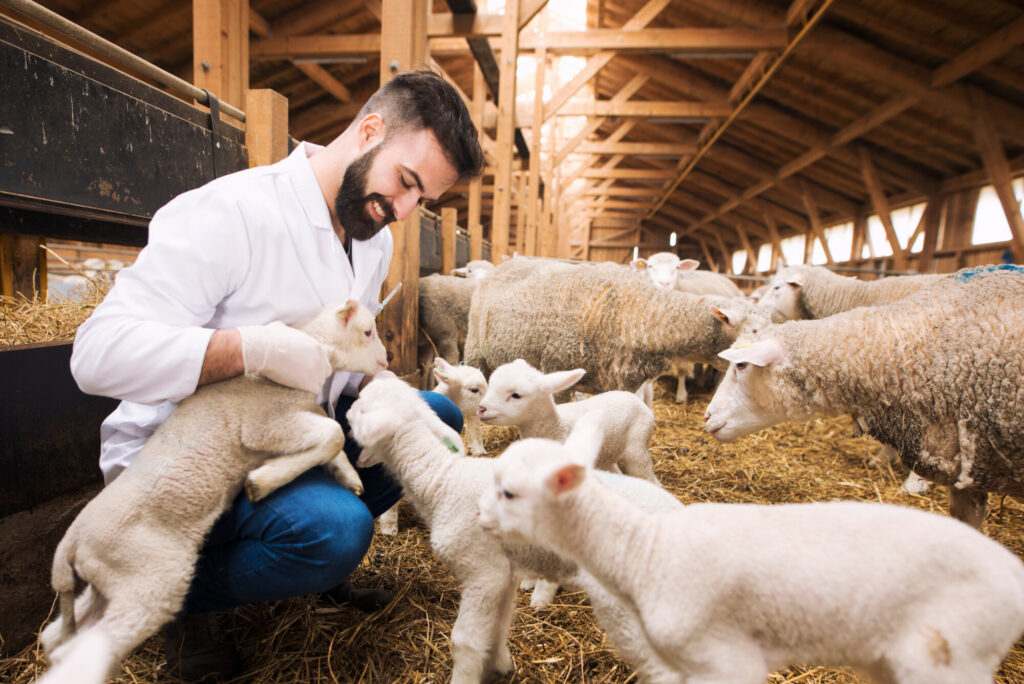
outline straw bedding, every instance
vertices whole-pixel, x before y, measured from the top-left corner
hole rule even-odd
[[[400,533],[395,539],[378,535],[352,580],[358,585],[388,587],[396,593],[387,609],[371,615],[310,597],[244,607],[228,613],[225,626],[241,650],[247,669],[240,682],[358,682],[423,683],[449,680],[451,657],[450,632],[458,609],[459,587],[430,551],[427,531],[404,502],[400,511]],[[782,425],[728,445],[717,443],[703,431],[702,415],[710,396],[698,395],[682,407],[671,402],[669,386],[658,385],[654,406],[658,424],[650,447],[656,471],[664,486],[684,501],[780,503],[844,499],[891,502],[945,514],[948,501],[944,490],[917,497],[898,492],[904,472],[871,464],[879,446],[864,437],[852,438],[849,418]],[[529,595],[523,591],[510,639],[516,671],[500,682],[635,682],[633,671],[615,655],[595,625],[585,595],[560,592],[553,607],[538,611],[529,607]],[[983,530],[1024,558],[1024,508],[1014,500],[994,498]],[[164,670],[161,636],[153,636],[122,664],[121,680],[135,682],[173,682]],[[771,674],[770,684],[853,684],[863,680],[840,670],[813,666]],[[0,681],[24,684],[38,676],[45,666],[38,648],[33,647],[0,662]],[[1018,643],[1004,662],[996,680],[1001,684],[1024,682],[1024,643]],[[489,455],[499,454],[514,437],[511,429],[485,427],[485,443]],[[10,308],[0,323],[0,344],[10,344]]]

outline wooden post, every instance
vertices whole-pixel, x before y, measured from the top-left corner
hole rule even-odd
[[[192,5],[193,21],[193,81],[196,86],[210,91],[220,99],[240,108],[244,105],[249,82],[249,52],[248,41],[249,5],[248,0],[194,0]]]
[[[547,63],[547,54],[545,45],[541,45],[536,53],[535,81],[534,86],[535,90],[534,107],[530,148],[527,214],[526,223],[527,227],[526,254],[535,255],[539,253],[537,245],[540,237],[538,227],[538,214],[541,202],[540,185],[541,143],[543,119],[543,94]]]
[[[528,197],[527,180],[528,173],[521,171],[516,174],[517,191],[516,204],[516,243],[518,253],[522,255],[529,254],[527,247],[528,243],[525,226],[526,220],[527,204],[531,201]]]
[[[381,336],[388,349],[388,360],[392,370],[400,376],[410,376],[417,371],[418,307],[418,280],[420,264],[420,213],[415,213],[406,221],[395,221],[390,226],[395,243],[389,272],[384,285],[384,293],[389,292],[401,282],[402,288],[377,320]],[[380,72],[382,85],[399,72],[414,68],[425,60],[427,0],[381,0],[381,55]]]
[[[782,256],[781,241],[775,219],[768,212],[764,212],[763,215],[770,236],[772,247],[771,258],[768,273],[774,272],[778,261]]]
[[[482,260],[482,251],[483,229],[481,221],[483,174],[470,180],[469,186],[467,228],[469,232],[470,248],[470,260]],[[486,85],[482,71],[478,63],[474,60],[472,104],[471,114],[474,125],[477,129],[480,137],[484,138],[483,124],[484,112],[486,101]]]
[[[883,189],[881,181],[867,148],[861,145],[859,151],[864,180],[870,194],[876,214],[878,215],[884,226],[893,254],[894,267],[898,270],[905,270],[907,266],[906,255],[900,245],[892,223],[890,205]]]
[[[550,129],[548,148],[549,152],[545,161],[545,171],[543,175],[546,179],[546,190],[542,200],[542,207],[540,224],[538,229],[537,246],[537,255],[544,255],[543,247],[548,240],[551,233],[557,230],[554,220],[554,212],[559,200],[558,196],[560,185],[556,182],[555,173],[555,166],[556,138],[553,125]],[[589,247],[589,236],[584,249],[584,260],[586,260]]]
[[[924,241],[919,261],[918,270],[923,273],[931,273],[935,271],[932,261],[937,247],[938,236],[940,224],[942,196],[936,195],[928,199],[922,219],[924,223]]]
[[[0,234],[0,294],[11,297],[23,296],[31,300],[37,296],[45,302],[47,286],[46,264],[45,251],[40,246],[46,243],[44,239],[36,236],[17,234]]]
[[[862,214],[858,214],[853,221],[853,232],[851,252],[851,260],[859,261],[862,257],[862,253],[867,229],[867,218]]]
[[[732,274],[733,272],[732,256],[728,250],[721,235],[720,231],[716,230],[715,235],[719,248],[723,256],[724,264],[724,268],[723,272],[726,274]]]
[[[811,194],[807,183],[801,178],[800,184],[804,206],[807,213],[811,228],[811,240],[814,236],[820,241],[828,264],[832,265],[835,263],[833,259],[821,223],[817,203]]]
[[[700,239],[699,243],[702,249],[704,255],[707,261],[707,268],[712,271],[717,272],[720,270],[708,246],[706,241]]]
[[[271,89],[251,89],[246,91],[246,145],[248,152],[250,167],[272,164],[286,157],[288,153],[288,99]]]
[[[499,92],[498,96],[497,165],[495,176],[494,205],[492,217],[492,261],[496,264],[502,264],[502,256],[509,253],[509,238],[512,172],[515,123],[516,67],[518,52],[519,18],[519,1],[513,0],[506,3],[501,40]]]
[[[441,274],[450,275],[456,266],[456,249],[457,209],[450,207],[444,207],[441,211],[442,224],[441,227],[441,251],[442,261]]]
[[[971,89],[971,98],[975,116],[974,137],[979,147],[984,166],[1004,211],[1011,233],[1011,248],[1015,264],[1024,263],[1024,220],[1020,212],[1020,204],[1015,197],[1012,186],[1012,177],[1002,144],[995,127],[978,91]]]
[[[752,274],[757,274],[757,259],[758,255],[752,246],[745,231],[741,226],[736,224],[735,229],[743,247],[747,254],[747,263],[743,271]]]

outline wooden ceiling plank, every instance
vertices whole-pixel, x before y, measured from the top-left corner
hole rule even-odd
[[[942,87],[954,82],[990,63],[1002,57],[1008,52],[1024,43],[1024,17],[1021,17],[977,43],[932,72],[930,82],[932,88]]]
[[[664,156],[677,157],[687,154],[693,154],[696,150],[696,145],[656,143],[628,142],[586,142],[580,144],[576,151],[582,153],[607,155],[612,154],[621,154],[639,156]]]
[[[554,159],[555,166],[560,166],[568,155],[572,153],[583,141],[600,128],[608,119],[604,117],[596,117],[586,123],[580,132],[562,147],[557,153]],[[646,74],[637,74],[609,101],[622,102],[626,101],[648,81],[650,77]]]
[[[672,101],[662,102],[640,101],[615,102],[607,101],[594,101],[592,102],[566,102],[554,115],[559,116],[568,116],[643,117],[672,117],[701,119],[728,115],[732,109],[730,105],[723,103],[701,102],[680,102]]]
[[[738,223],[734,228],[740,240],[741,245],[747,254],[747,260],[742,272],[756,273],[758,257],[749,240],[745,231]]]
[[[637,50],[685,53],[689,51],[702,53],[772,50],[782,49],[786,43],[785,30],[768,28],[754,29],[684,28],[643,28],[638,30],[616,29],[587,29],[583,31],[558,31],[537,35],[524,35],[522,48],[527,51],[538,49],[542,44],[550,51],[562,53],[578,53],[605,49],[614,44],[616,52]]]
[[[381,34],[322,35],[289,36],[256,40],[250,42],[250,55],[255,60],[300,59],[329,59],[350,56],[366,56],[379,55],[381,47]]]

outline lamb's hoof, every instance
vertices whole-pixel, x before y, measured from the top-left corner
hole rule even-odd
[[[247,497],[250,502],[255,503],[264,498],[267,494],[267,492],[263,491],[262,487],[254,482],[251,478],[247,477],[245,481],[244,487]]]
[[[495,673],[500,676],[504,676],[510,674],[514,668],[514,664],[509,650],[506,644],[498,648],[493,669]]]

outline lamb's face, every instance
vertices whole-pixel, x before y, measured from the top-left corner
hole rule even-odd
[[[345,353],[332,356],[332,362],[338,362],[337,370],[348,370],[373,375],[387,368],[387,352],[378,335],[373,314],[364,306],[352,299],[337,311],[335,326],[331,333],[332,345]]]
[[[480,370],[470,366],[452,366],[439,357],[435,361],[435,368],[434,373],[439,383],[444,383],[448,388],[443,392],[457,405],[464,416],[475,415],[488,388],[488,384],[483,374]]]
[[[792,268],[780,270],[769,282],[766,290],[759,300],[759,304],[768,311],[772,322],[779,323],[791,320],[797,320],[803,318],[799,306],[799,297],[803,282],[798,271]]]
[[[795,417],[788,416],[777,388],[778,365],[786,353],[774,338],[761,341],[734,347],[719,354],[731,362],[704,415],[707,431],[718,440],[728,442]]]
[[[522,417],[527,411],[529,405],[539,395],[538,383],[543,374],[529,366],[525,362],[517,361],[498,367],[492,374],[485,394],[479,404],[477,414],[481,421],[490,425],[502,426],[517,425]]]
[[[560,450],[561,445],[550,440],[528,439],[513,443],[503,454],[494,461],[494,477],[492,486],[484,489],[478,504],[478,522],[484,530],[510,543],[537,543],[540,532],[537,525],[538,517],[544,515],[543,506],[551,499],[551,493],[546,491],[544,484],[546,474],[552,471],[552,459],[559,460],[549,452]]]

